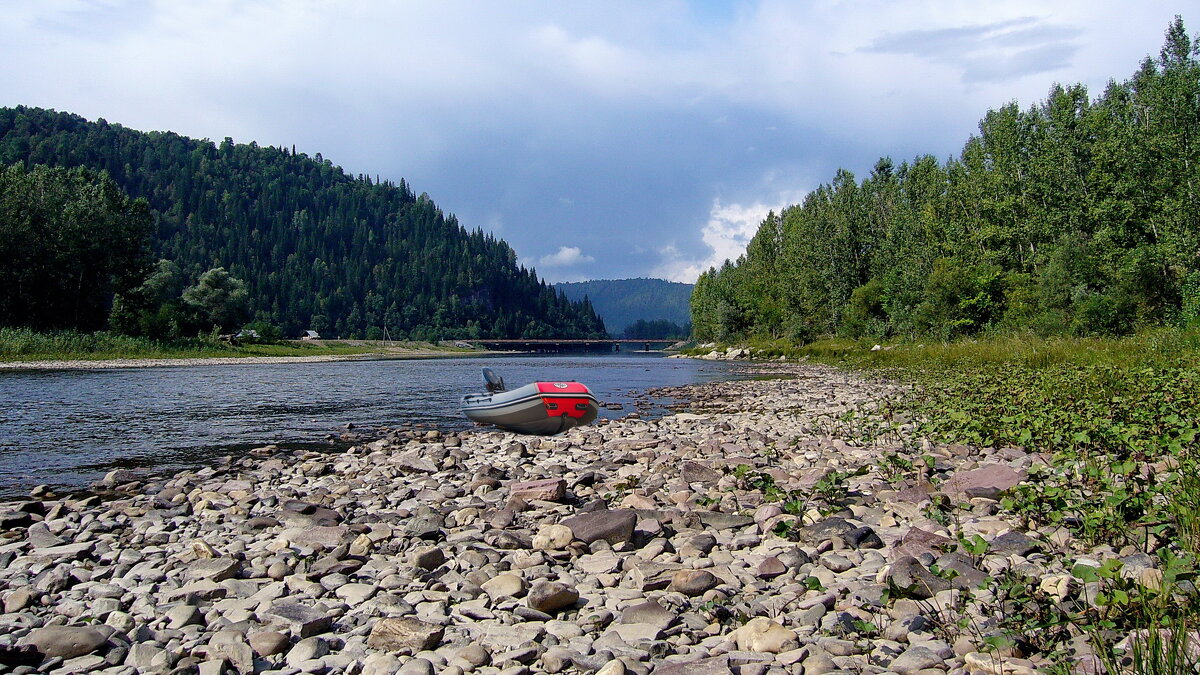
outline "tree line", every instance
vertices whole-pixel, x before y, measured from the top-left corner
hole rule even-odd
[[[516,254],[506,243],[480,230],[467,230],[424,194],[414,195],[403,180],[397,183],[350,176],[319,154],[312,158],[293,149],[192,139],[170,132],[143,132],[36,107],[0,108],[0,166],[6,166],[12,200],[28,199],[35,182],[70,175],[86,203],[89,189],[127,200],[129,238],[105,283],[92,286],[85,307],[64,309],[67,280],[106,275],[84,265],[86,245],[105,250],[119,244],[100,236],[101,224],[77,224],[68,213],[58,220],[35,221],[7,213],[0,217],[0,251],[29,249],[29,256],[6,259],[4,274],[30,280],[10,291],[0,325],[72,327],[89,330],[108,325],[119,330],[158,337],[185,335],[200,322],[254,321],[293,336],[309,329],[344,337],[434,339],[490,337],[603,337],[605,326],[587,301],[572,302],[516,262]],[[49,266],[37,256],[50,256],[52,241],[74,237],[80,242]]]
[[[928,155],[898,164],[884,157],[862,181],[844,169],[798,204],[767,215],[743,256],[701,274],[691,298],[694,337],[703,340],[733,340],[756,336],[808,340],[820,335],[957,337],[992,330],[1034,331],[1043,334],[1122,334],[1145,325],[1200,322],[1200,39],[1190,39],[1179,16],[1166,30],[1164,45],[1157,59],[1147,57],[1129,80],[1111,82],[1094,101],[1083,85],[1053,86],[1045,100],[1023,110],[1014,102],[987,113],[958,156],[942,162]]]

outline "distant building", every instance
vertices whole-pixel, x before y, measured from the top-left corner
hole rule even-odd
[[[237,333],[235,337],[239,339],[260,339],[260,334],[256,330],[250,329],[243,329]]]
[[[313,330],[306,330],[301,338],[303,340],[315,340],[320,339],[319,333]]]

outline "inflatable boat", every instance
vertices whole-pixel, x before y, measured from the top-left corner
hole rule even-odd
[[[485,367],[484,376],[488,393],[465,395],[462,400],[461,408],[468,418],[479,424],[490,424],[516,433],[542,435],[552,435],[593,422],[599,413],[598,401],[584,384],[577,382],[534,382],[510,391],[505,389],[504,382],[489,369]]]

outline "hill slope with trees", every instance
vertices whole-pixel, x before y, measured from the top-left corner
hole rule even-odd
[[[673,334],[681,332],[689,323],[689,299],[693,288],[692,284],[665,281],[661,279],[637,278],[616,280],[595,280],[580,282],[558,283],[554,286],[572,300],[580,301],[587,298],[613,335],[620,335],[640,320],[645,328],[649,324],[654,323],[671,333],[670,327],[659,322],[665,322],[679,327]],[[640,334],[632,337],[661,337]]]
[[[1200,40],[1192,41],[1178,16],[1168,29],[1158,59],[1146,58],[1130,79],[1112,83],[1094,100],[1083,85],[1054,86],[1045,100],[1023,111],[1014,102],[987,113],[958,156],[942,162],[928,155],[897,165],[884,157],[863,181],[844,169],[798,204],[766,218],[742,258],[701,275],[690,302],[696,339],[730,341],[756,336],[806,340],[820,335],[957,337],[992,330],[1031,330],[1045,334],[1121,334],[1145,325],[1200,321]]]
[[[488,337],[593,337],[605,334],[603,323],[587,303],[572,302],[516,262],[516,253],[504,242],[479,230],[467,230],[451,215],[444,214],[427,195],[415,195],[405,183],[378,182],[364,176],[352,177],[320,155],[309,157],[289,149],[191,139],[171,132],[140,132],[101,120],[91,122],[77,115],[27,107],[0,108],[0,165],[48,166],[104,172],[129,198],[144,199],[153,222],[150,240],[154,255],[170,262],[184,281],[197,279],[207,270],[223,267],[231,278],[245,282],[250,318],[273,324],[292,336],[309,328],[346,337],[402,337],[417,339]],[[144,271],[161,275],[173,270],[161,267]],[[21,317],[8,316],[10,324],[22,325]]]

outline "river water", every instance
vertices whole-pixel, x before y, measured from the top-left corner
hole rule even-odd
[[[601,417],[620,417],[632,411],[633,393],[655,387],[733,378],[729,363],[665,358],[655,354],[624,353],[611,355],[501,356],[415,360],[380,360],[313,363],[216,365],[69,371],[0,371],[0,497],[17,496],[40,484],[66,489],[84,488],[113,468],[150,467],[160,470],[201,466],[215,458],[271,443],[328,446],[327,436],[340,433],[350,423],[361,429],[425,423],[453,429],[471,426],[457,408],[462,394],[482,391],[481,367],[492,367],[511,388],[536,380],[576,380],[586,383],[601,401],[625,404],[622,411],[601,410]]]

